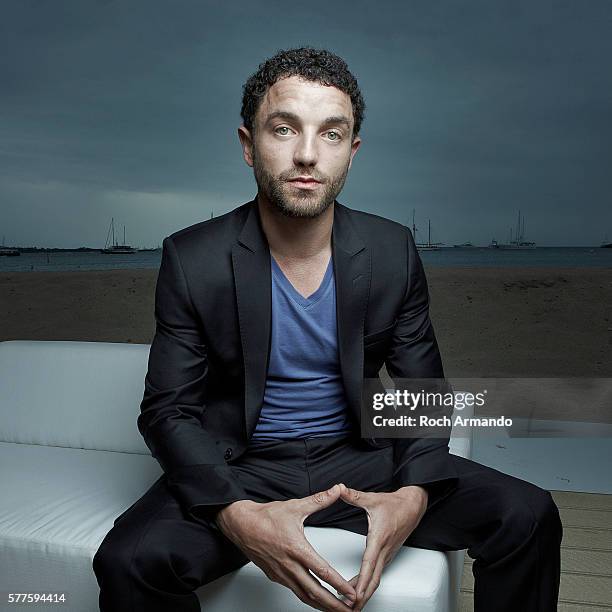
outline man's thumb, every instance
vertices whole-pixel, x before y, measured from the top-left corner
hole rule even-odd
[[[336,484],[329,489],[315,493],[302,499],[302,509],[308,515],[330,506],[339,499],[342,489],[340,485]]]
[[[354,489],[346,487],[342,487],[340,496],[343,501],[354,506],[362,508],[366,507],[367,500],[370,499],[372,494]]]

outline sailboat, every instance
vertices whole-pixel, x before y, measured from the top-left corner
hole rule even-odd
[[[125,224],[124,227],[124,233],[123,244],[119,245],[115,239],[114,222],[114,218],[111,218],[111,225],[110,225],[104,249],[99,250],[103,254],[132,254],[138,251],[137,249],[129,245],[125,244]],[[109,247],[109,236],[112,235],[112,241]]]
[[[18,249],[10,247],[5,247],[4,237],[3,235],[2,245],[0,248],[0,256],[19,256],[22,254],[21,253]]]
[[[519,209],[518,214],[518,220],[516,229],[515,240],[512,239],[512,227],[510,230],[510,241],[507,243],[498,243],[494,238],[489,245],[489,248],[504,249],[536,249],[536,243],[532,241],[528,241],[524,240],[525,228],[525,218],[521,217],[521,213]]]
[[[431,223],[429,218],[428,223],[428,239],[427,243],[420,243],[416,242],[416,232],[418,231],[415,224],[415,211],[413,208],[413,215],[412,230],[413,236],[415,240],[416,246],[418,251],[431,250],[439,250],[441,245],[445,243],[431,243]]]

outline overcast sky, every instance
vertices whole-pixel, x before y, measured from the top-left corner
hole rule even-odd
[[[413,207],[424,239],[430,217],[433,240],[451,244],[469,240],[481,244],[506,239],[520,209],[526,218],[526,238],[542,245],[595,245],[612,236],[612,3],[608,0],[568,1],[513,0],[373,2],[369,0],[290,2],[173,1],[3,0],[0,21],[0,234],[10,246],[103,247],[111,215],[133,246],[157,246],[170,232],[232,209],[253,198],[257,190],[251,169],[243,161],[237,133],[243,83],[264,59],[283,49],[307,44],[328,49],[344,57],[360,84],[367,107],[361,134],[363,140],[338,201],[411,225]]]

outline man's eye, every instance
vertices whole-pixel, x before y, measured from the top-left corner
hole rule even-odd
[[[288,132],[289,128],[285,126],[281,126],[281,127],[276,128],[275,132],[279,133],[279,130],[286,130],[288,131],[281,134],[282,135],[286,135]]]
[[[330,139],[334,141],[341,139],[341,135],[338,132],[334,131],[330,131],[329,130],[328,135],[332,135],[335,137]]]

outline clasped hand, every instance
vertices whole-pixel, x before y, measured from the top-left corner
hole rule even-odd
[[[290,588],[300,600],[317,610],[340,612],[359,612],[378,587],[383,569],[393,558],[405,540],[418,524],[427,507],[427,493],[421,487],[404,487],[392,493],[364,492],[348,488],[343,484],[337,484],[329,489],[303,498],[261,503],[245,500],[232,503],[217,514],[216,522],[223,533],[235,544],[273,581]],[[347,582],[311,545],[304,535],[304,521],[308,516],[333,504],[340,499],[365,510],[368,518],[368,535],[359,574]],[[338,599],[315,579],[312,574],[333,587],[343,599]]]

